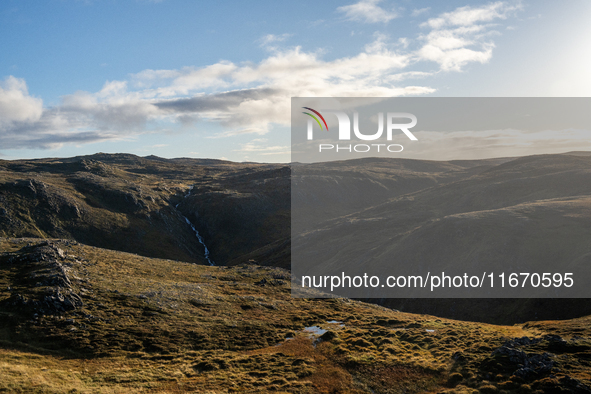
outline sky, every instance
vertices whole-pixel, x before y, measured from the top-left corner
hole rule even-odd
[[[290,162],[290,97],[591,97],[591,2],[585,0],[553,1],[410,1],[406,0],[316,1],[224,1],[206,2],[187,0],[1,0],[0,5],[0,159],[78,156],[97,152],[116,153],[125,152],[143,156],[212,158],[236,161]],[[531,153],[550,150],[551,136],[531,149]],[[572,150],[582,145],[580,140],[573,141]]]

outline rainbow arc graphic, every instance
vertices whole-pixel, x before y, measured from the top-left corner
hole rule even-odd
[[[308,110],[319,116],[320,118],[324,124],[325,127],[328,132],[328,127],[326,122],[323,116],[317,111],[311,108],[307,107],[301,107]],[[322,128],[323,130],[322,124],[318,118],[314,115],[308,112],[301,112],[313,118],[319,125],[322,131]]]

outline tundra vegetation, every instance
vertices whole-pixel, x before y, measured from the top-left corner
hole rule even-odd
[[[584,303],[573,300],[561,301],[563,308],[546,311],[547,316],[571,313],[570,320],[535,320],[506,325],[442,318],[472,301],[442,300],[440,316],[407,313],[370,303],[347,299],[293,298],[288,267],[290,170],[287,166],[184,159],[170,160],[101,154],[90,157],[0,162],[0,391],[30,393],[178,393],[182,392],[373,393],[427,392],[482,393],[591,393],[591,317],[584,317]],[[449,185],[480,174],[510,163],[507,159],[475,163],[368,162],[361,166],[333,168],[349,180],[340,185],[348,189],[350,199],[338,201],[353,213],[360,208],[354,192],[368,181],[381,182],[373,196],[375,206],[403,195],[440,187],[450,193]],[[202,235],[217,266],[209,266],[186,216]],[[306,175],[319,184],[327,183],[324,170],[299,168],[295,176]],[[575,162],[575,173],[582,174],[589,158],[578,156],[557,159]],[[419,310],[428,304],[412,305],[413,300],[401,300]],[[321,213],[311,212],[310,216],[322,221]],[[333,198],[327,193],[317,198]]]

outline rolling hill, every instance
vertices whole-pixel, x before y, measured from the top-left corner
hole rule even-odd
[[[505,267],[516,267],[526,273],[559,269],[570,272],[581,278],[589,277],[591,246],[588,241],[591,236],[591,161],[588,155],[572,153],[563,155],[542,155],[505,160],[488,167],[476,166],[471,174],[400,195],[351,213],[344,209],[332,219],[299,230],[292,246],[299,274],[334,269],[352,274],[362,273],[374,267],[394,267],[399,274],[433,271],[452,272],[456,269],[481,272],[501,271]],[[406,297],[372,301],[396,308],[463,319],[505,323],[537,319],[566,318],[590,314],[591,310],[586,300],[492,300],[416,299],[405,289]],[[313,195],[326,193],[311,183],[300,183],[298,193]],[[295,206],[294,215],[306,215],[307,206]],[[372,296],[361,293],[355,297],[363,298]],[[529,290],[530,298],[535,298],[535,291]],[[317,204],[314,209],[322,210],[323,205]],[[469,288],[464,297],[471,297]]]
[[[304,257],[309,255],[326,266],[350,267],[368,257],[358,255],[356,245],[367,241],[368,234],[372,234],[373,256],[386,258],[393,255],[415,267],[439,266],[445,268],[459,264],[480,269],[495,266],[498,259],[514,260],[527,267],[556,262],[568,268],[589,266],[589,209],[591,157],[583,152],[572,152],[567,154],[446,162],[399,159],[364,159],[325,163],[285,165],[231,162],[207,159],[165,159],[154,156],[142,157],[126,154],[100,154],[62,159],[0,161],[0,236],[69,239],[93,246],[155,257],[208,265],[204,247],[195,235],[195,228],[210,252],[208,258],[217,265],[232,266],[250,262],[268,266],[290,268],[292,248]],[[467,301],[447,299],[418,299],[407,296],[403,298],[370,300],[398,309],[461,319],[505,324],[540,319],[569,318],[591,314],[591,309],[584,300],[484,299]]]

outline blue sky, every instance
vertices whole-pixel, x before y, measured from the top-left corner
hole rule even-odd
[[[0,4],[0,157],[6,159],[73,156],[98,152],[128,152],[144,156],[225,158],[236,161],[289,162],[290,96],[465,96],[469,97],[520,96],[589,96],[591,92],[591,3],[587,1],[444,1],[404,1],[376,0],[348,1],[250,2],[228,1],[210,2],[171,0],[61,0],[35,1],[3,0]]]

